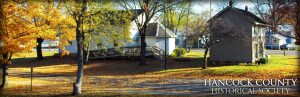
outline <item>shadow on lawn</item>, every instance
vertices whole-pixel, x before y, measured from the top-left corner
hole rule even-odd
[[[85,64],[84,74],[88,76],[116,76],[129,75],[144,74],[150,72],[154,72],[164,70],[164,60],[160,60],[151,58],[147,58],[146,61],[146,65],[144,66],[139,66],[139,61],[137,60],[129,60],[122,58],[112,58],[108,59],[100,59],[90,60],[88,64],[86,66]],[[13,64],[8,67],[11,68],[27,68],[29,69],[32,65],[35,67],[53,66],[54,67],[60,65],[64,65],[69,64],[69,66],[76,66],[77,60],[73,57],[68,57],[48,56],[50,57],[46,57],[42,60],[37,60],[34,58],[21,58],[13,59]],[[171,69],[190,68],[194,68],[201,67],[202,59],[198,58],[186,58],[184,59],[189,61],[177,61],[173,59],[169,58],[168,57],[167,64],[167,69]],[[49,75],[50,78],[50,76],[61,75],[73,75],[76,73],[74,72],[61,72],[41,73],[35,72],[36,75],[42,76]],[[62,70],[65,70],[69,68],[67,66],[66,68],[62,68]]]
[[[76,64],[76,59],[72,57],[65,57],[51,56],[47,56],[46,58],[45,56],[43,60],[38,60],[35,58],[20,58],[12,59],[12,65],[11,63],[10,67],[18,67],[22,68],[22,67],[24,68],[29,67],[33,65],[34,67],[51,66],[55,65],[70,64]]]
[[[116,76],[133,75],[142,74],[160,71],[164,70],[165,66],[164,64],[164,60],[160,60],[151,58],[147,58],[146,61],[146,65],[144,66],[139,66],[139,61],[137,60],[130,60],[122,58],[110,58],[108,59],[98,59],[90,60],[89,62],[85,67],[84,71],[84,75],[89,76]],[[35,67],[54,66],[54,67],[59,65],[70,64],[70,66],[76,66],[77,60],[73,57],[64,57],[50,56],[52,57],[47,57],[46,56],[44,60],[37,60],[34,58],[22,58],[14,59],[12,65],[10,65],[10,68],[28,68],[32,65]],[[203,60],[203,58],[168,58],[167,63],[167,69],[173,69],[194,68],[201,68]],[[39,73],[35,73],[36,75],[45,77],[47,76],[51,77],[55,76],[70,75],[75,75],[75,72],[69,72],[65,71],[67,72]],[[208,64],[209,67],[227,66],[229,65],[214,65]],[[63,68],[62,69],[62,70],[66,70],[69,68],[67,67]]]
[[[139,66],[139,61],[129,60],[120,59],[120,60],[109,59],[105,60],[91,60],[88,65],[85,65],[89,68],[86,68],[84,73],[87,75],[91,75],[106,76],[113,76],[132,75],[143,74],[151,72],[155,72],[159,71],[164,70],[165,66],[164,64],[164,60],[159,60],[151,58],[147,58],[146,61],[146,65],[144,66]],[[190,61],[178,61],[169,58],[167,61],[167,69],[173,69],[188,68],[192,68],[201,67],[201,61],[198,59],[200,58],[191,58],[187,59]]]

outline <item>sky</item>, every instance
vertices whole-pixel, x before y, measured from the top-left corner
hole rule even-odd
[[[193,9],[192,9],[194,13],[200,13],[206,11],[207,11],[211,8],[213,12],[212,11],[212,16],[213,16],[223,9],[224,8],[228,6],[228,4],[229,0],[199,0],[194,6],[193,4]],[[245,6],[248,6],[249,11],[254,8],[254,4],[249,0],[234,0],[233,3],[234,3],[233,6],[234,7],[242,9],[245,9]]]

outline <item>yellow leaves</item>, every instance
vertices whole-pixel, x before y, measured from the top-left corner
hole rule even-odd
[[[9,60],[5,59],[0,59],[0,63],[3,64],[11,64],[11,62]]]
[[[7,53],[11,53],[27,51],[31,51],[36,45],[36,38],[41,38],[53,40],[58,40],[57,35],[63,36],[62,40],[64,44],[68,43],[67,41],[75,38],[74,30],[69,27],[74,26],[74,21],[64,17],[60,12],[59,9],[55,8],[54,6],[50,6],[51,4],[47,2],[27,1],[26,3],[22,3],[18,4],[14,1],[2,1],[5,3],[0,7],[3,9],[2,16],[3,16],[1,26],[3,30],[0,36],[0,40],[5,44],[0,50],[0,54]],[[63,29],[59,31],[58,29]]]
[[[11,53],[18,52],[26,50],[32,46],[31,42],[33,37],[31,36],[33,32],[30,28],[31,27],[29,23],[30,22],[27,22],[24,16],[23,16],[25,12],[14,2],[10,1],[6,1],[5,3],[6,4],[1,7],[5,10],[2,11],[4,11],[2,15],[3,16],[2,27],[3,31],[0,35],[0,42],[1,40],[4,44],[4,46],[0,50],[0,54],[7,53]]]

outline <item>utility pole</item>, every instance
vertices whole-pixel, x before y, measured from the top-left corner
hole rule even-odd
[[[167,70],[167,35],[166,28],[167,30],[166,26],[164,26],[165,36],[165,46],[164,59],[164,66],[165,64],[164,69]],[[164,13],[165,11],[164,17],[166,20],[166,5],[164,4],[163,8],[164,6]],[[164,21],[166,25],[166,21],[164,19]]]
[[[32,93],[33,89],[33,64],[31,64],[31,71],[30,76],[31,74],[31,81],[30,90]]]

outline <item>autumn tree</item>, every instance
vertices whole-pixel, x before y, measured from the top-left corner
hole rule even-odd
[[[27,51],[31,51],[31,49],[35,46],[35,42],[34,42],[36,30],[37,30],[31,22],[32,18],[27,16],[28,12],[28,10],[24,8],[24,4],[19,2],[11,1],[2,1],[1,4],[1,10],[2,8],[1,17],[1,27],[0,40],[2,45],[0,51],[1,57],[1,65],[3,69],[2,78],[2,83],[1,87],[3,88],[7,84],[7,80],[8,72],[7,73],[8,66],[11,62],[12,55],[15,53]]]
[[[140,63],[139,65],[141,66],[145,65],[145,59],[146,45],[145,36],[147,32],[148,24],[153,17],[159,13],[163,12],[164,8],[169,9],[166,7],[172,7],[170,6],[163,6],[167,3],[169,3],[172,5],[176,5],[180,3],[181,2],[180,0],[176,1],[167,0],[163,1],[155,0],[119,0],[121,1],[117,1],[123,8],[127,10],[136,9],[141,9],[142,13],[143,14],[141,14],[143,18],[135,18],[134,20],[138,28],[138,30],[140,37],[141,42],[140,59]],[[137,17],[136,15],[135,17]]]
[[[96,45],[100,44],[121,43],[114,46],[118,47],[122,46],[122,42],[125,43],[129,40],[130,35],[129,31],[130,21],[132,17],[128,11],[119,11],[114,8],[112,3],[108,0],[98,1],[76,0],[78,1],[69,1],[65,2],[66,9],[68,13],[72,18],[76,25],[75,27],[76,31],[77,56],[77,67],[78,65],[76,81],[73,85],[73,95],[77,95],[81,93],[82,80],[83,76],[83,65],[87,62],[89,53],[90,43],[94,43]],[[100,48],[107,46],[105,45],[100,45]]]
[[[72,25],[72,23],[67,20],[70,18],[67,18],[61,13],[62,7],[61,1],[48,0],[47,2],[29,1],[27,2],[28,6],[24,6],[29,8],[26,9],[33,9],[29,11],[33,12],[31,14],[27,14],[31,16],[33,20],[33,24],[38,30],[38,32],[36,34],[36,40],[37,44],[36,49],[37,55],[37,59],[43,59],[42,50],[42,44],[45,39],[50,40],[58,40],[58,34],[60,34],[60,36],[64,25]],[[73,37],[75,36],[69,33],[68,35],[71,37]],[[72,29],[71,27],[67,27],[68,29]],[[61,44],[59,45],[63,45],[65,44]],[[60,30],[61,32],[57,31]]]
[[[190,34],[189,27],[190,20],[191,14],[195,14],[192,12],[192,8],[197,1],[193,0],[184,0],[184,1],[174,7],[167,7],[169,8],[165,10],[167,11],[165,12],[161,15],[163,19],[163,22],[168,28],[173,30],[175,34],[176,33],[181,32],[183,33],[185,37],[185,42],[184,40],[185,45],[184,46],[185,48],[189,53],[191,45],[188,44],[191,43],[191,42],[188,36]],[[168,6],[170,5],[168,4],[167,4]]]
[[[177,5],[172,5],[172,3],[167,3],[166,6],[167,6],[164,13],[160,14],[160,17],[162,22],[167,28],[172,29],[176,34],[179,31],[185,31],[184,26],[186,26],[186,23],[185,23],[187,15],[190,15],[186,13],[188,12],[186,11],[191,10],[191,6],[192,6],[191,4],[192,0],[184,0],[184,1]]]
[[[0,3],[4,6],[1,6],[2,11],[1,16],[1,29],[0,40],[3,45],[0,50],[1,57],[1,61],[3,68],[3,88],[6,84],[8,63],[9,65],[11,63],[11,59],[14,53],[29,51],[30,52],[36,45],[36,38],[39,37],[44,36],[49,38],[56,39],[57,31],[53,28],[58,25],[61,25],[61,29],[65,29],[69,28],[62,25],[69,25],[67,19],[63,17],[57,12],[53,13],[54,9],[47,9],[47,12],[41,12],[46,11],[40,5],[44,2],[22,1],[4,1]],[[60,36],[64,35],[65,36],[70,36],[67,38],[61,38],[60,41],[63,42],[72,39],[72,34],[66,32],[70,30],[63,30]],[[47,18],[56,18],[55,23],[52,19],[50,23]],[[41,15],[45,13],[54,15],[45,16]]]
[[[130,32],[129,30],[132,16],[133,16],[131,12],[129,11],[122,10],[118,10],[115,8],[113,8],[114,4],[110,2],[106,1],[108,2],[104,2],[104,4],[92,3],[88,4],[90,9],[88,14],[86,18],[84,18],[83,31],[85,32],[84,39],[84,64],[87,64],[88,60],[89,52],[90,48],[94,48],[96,47],[91,47],[91,43],[97,44],[96,48],[103,49],[107,49],[108,46],[112,44],[114,46],[115,50],[120,50],[120,47],[124,47],[128,42],[132,42],[130,36]]]
[[[295,1],[298,1],[296,0],[251,0],[251,2],[255,5],[254,10],[257,15],[263,20],[267,22],[269,26],[269,31],[289,37],[293,37],[282,32],[278,32],[278,25],[286,25],[286,24],[290,25],[294,25],[297,23],[293,22],[296,20],[295,10],[293,10],[293,5],[295,5]]]

